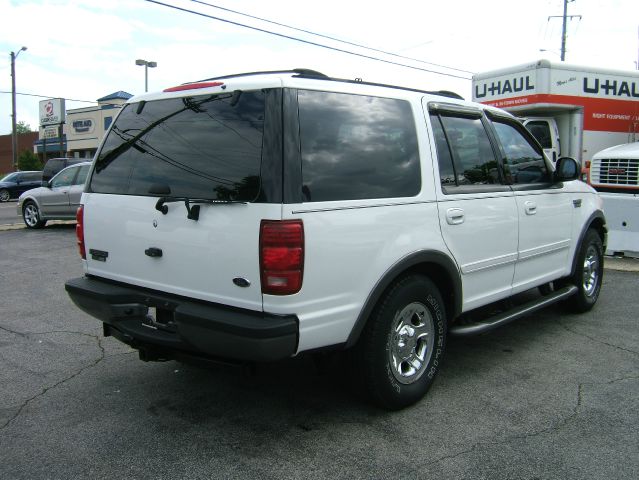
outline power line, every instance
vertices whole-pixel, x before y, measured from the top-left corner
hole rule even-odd
[[[219,17],[217,17],[200,12],[169,4],[156,0],[145,0],[145,1],[177,10],[234,25],[280,37],[319,47],[368,59],[412,69],[465,80],[470,80],[469,77],[447,73],[437,71],[409,65],[393,61],[381,59],[376,57],[339,48],[329,46],[315,42],[291,36],[244,24]]]
[[[235,14],[254,19],[293,30],[309,34],[315,36],[350,45],[391,56],[447,69],[464,73],[473,74],[473,72],[444,65],[426,61],[370,47],[356,43],[334,37],[318,33],[308,30],[292,26],[260,17],[248,14],[231,9],[212,4],[201,0],[191,0],[192,2]]]
[[[16,95],[33,97],[49,99],[54,99],[59,98],[70,101],[85,103],[91,103],[95,104],[99,102],[96,101],[91,101],[75,99],[68,98],[56,96],[48,96],[26,93],[16,92]],[[110,103],[100,102],[103,105],[122,105],[118,103]],[[13,92],[7,91],[0,91],[0,94],[10,94]]]
[[[61,99],[72,101],[86,103],[98,103],[95,101],[90,101],[74,99],[67,98],[56,96],[48,96],[33,94],[16,92],[16,95],[35,97],[42,98],[54,99],[55,98],[63,98]],[[0,91],[0,93],[6,94],[10,94],[13,92],[7,91]]]

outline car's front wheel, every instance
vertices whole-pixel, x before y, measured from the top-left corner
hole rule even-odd
[[[403,408],[419,401],[430,387],[441,365],[445,346],[446,330],[446,315],[443,301],[440,293],[432,281],[422,275],[410,275],[396,282],[386,293],[374,311],[353,353],[353,358],[356,369],[354,373],[360,378],[368,398],[377,405],[392,410]]]
[[[589,229],[586,233],[577,255],[577,262],[575,272],[569,281],[577,287],[577,293],[566,300],[565,304],[569,310],[579,313],[585,312],[591,309],[595,304],[598,298],[602,284],[604,268],[603,246],[601,238],[595,230]]]
[[[0,202],[5,202],[9,201],[10,197],[10,193],[9,191],[5,189],[1,189],[0,192]]]
[[[42,220],[39,210],[37,206],[34,202],[30,201],[24,204],[23,211],[23,219],[26,226],[33,229],[42,228],[46,224],[46,220]]]

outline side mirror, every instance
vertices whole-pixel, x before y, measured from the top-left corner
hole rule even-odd
[[[564,182],[576,180],[580,177],[580,168],[578,162],[574,158],[570,157],[560,157],[557,161],[554,176],[555,182]]]
[[[46,187],[48,188],[50,187],[49,182],[50,181],[44,180],[41,181],[41,185],[42,187]]]

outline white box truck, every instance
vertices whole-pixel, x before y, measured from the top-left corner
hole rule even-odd
[[[472,78],[472,97],[474,101],[499,107],[523,118],[526,126],[537,139],[550,159],[554,162],[561,156],[569,156],[578,160],[584,168],[585,178],[603,197],[610,232],[607,253],[626,253],[635,257],[639,251],[639,158],[624,158],[624,171],[615,163],[597,161],[591,164],[595,154],[609,147],[639,141],[639,71],[624,71],[572,65],[544,60],[477,74]],[[613,168],[612,173],[621,175],[609,175],[607,168]]]

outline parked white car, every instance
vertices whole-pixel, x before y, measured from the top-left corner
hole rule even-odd
[[[41,187],[29,190],[20,195],[17,205],[17,212],[23,219],[26,226],[35,229],[44,227],[48,220],[72,220],[76,218],[76,214],[84,188],[84,185],[92,162],[82,162],[66,168],[61,171]]]
[[[530,133],[510,113],[465,101],[450,92],[430,92],[330,78],[311,70],[225,76],[132,98],[121,111],[96,156],[78,215],[78,238],[86,275],[66,282],[67,293],[80,308],[104,322],[104,332],[138,349],[143,360],[197,357],[243,361],[270,361],[327,349],[349,350],[354,375],[372,402],[392,410],[417,402],[431,385],[442,363],[447,334],[468,335],[487,331],[559,300],[579,312],[593,308],[601,289],[606,228],[599,197],[591,187],[577,180],[580,172],[575,159],[559,158],[554,167]],[[488,318],[475,319],[477,309],[539,286],[544,295]]]

